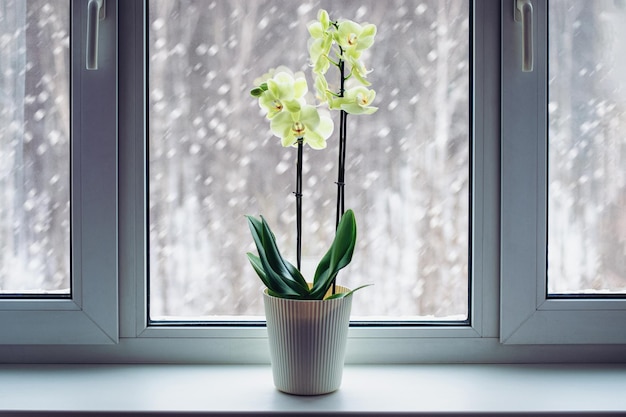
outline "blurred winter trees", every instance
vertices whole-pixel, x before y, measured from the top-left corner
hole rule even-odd
[[[0,0],[0,293],[68,293],[70,285],[70,204],[69,59],[69,0]]]
[[[626,8],[623,2],[610,0],[592,1],[550,1],[549,40],[549,188],[548,267],[549,291],[557,293],[626,293],[626,136],[624,129],[626,122]]]

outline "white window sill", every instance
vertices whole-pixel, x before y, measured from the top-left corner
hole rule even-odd
[[[315,397],[300,397],[283,394],[274,389],[270,366],[194,365],[0,365],[0,415],[79,415],[83,413],[161,415],[192,415],[306,413],[357,414],[366,412],[370,415],[404,413],[425,415],[447,413],[461,415],[521,413],[526,414],[626,414],[626,367],[621,365],[430,365],[346,366],[342,388],[333,394]]]

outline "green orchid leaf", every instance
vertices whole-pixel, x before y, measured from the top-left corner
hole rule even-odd
[[[331,266],[338,271],[350,263],[356,243],[356,223],[354,214],[352,210],[347,210],[342,217],[337,229],[336,236],[331,247]]]
[[[306,295],[310,292],[308,283],[307,283],[305,279],[299,270],[292,264],[286,260],[284,260],[286,266],[289,272],[294,279],[298,284],[299,288],[306,289]]]
[[[254,97],[260,97],[264,92],[268,90],[268,88],[267,83],[263,83],[257,87],[253,88],[250,92],[250,94]]]
[[[305,280],[297,269],[282,257],[276,244],[274,235],[269,226],[262,216],[261,220],[263,228],[263,246],[268,260],[273,267],[280,275],[284,282],[298,293],[304,295],[308,294],[309,288]]]
[[[363,288],[374,285],[372,284],[367,284],[358,287],[352,290],[346,292],[333,294],[325,298],[325,299],[329,300],[330,299],[335,299],[344,298]]]
[[[262,223],[258,220],[252,217],[248,216],[248,221],[254,242],[259,253],[258,257],[249,258],[253,267],[264,283],[268,288],[276,292],[283,292],[287,293],[291,292],[290,288],[283,284],[282,280],[280,277],[267,262],[266,258],[261,235],[262,231]]]
[[[315,299],[322,299],[332,284],[332,280],[333,281],[337,274],[338,273],[332,274],[330,267],[330,262],[331,254],[330,256],[330,249],[323,257],[320,261],[316,270],[314,277],[314,282],[313,287],[311,290],[311,297]]]
[[[273,275],[273,279],[268,279],[259,257],[251,253],[247,253],[249,261],[259,277],[272,295],[287,298],[300,298],[301,294],[292,290],[290,286],[286,285],[282,280]]]
[[[323,298],[340,270],[350,263],[356,243],[356,221],[352,210],[347,210],[344,214],[337,228],[335,238],[331,246],[318,265],[315,274],[313,287],[311,291],[311,296],[317,299]]]
[[[255,271],[265,285],[265,286],[269,288],[271,284],[266,275],[259,257],[249,252],[248,251],[247,256],[249,261]]]
[[[282,293],[277,292],[273,291],[268,288],[268,294],[273,297],[282,298],[299,298],[295,296],[286,296]]]
[[[260,88],[255,88],[251,90],[250,93],[253,97],[259,97],[265,92]]]
[[[252,267],[265,273],[265,279],[256,271],[268,289],[280,294],[285,297],[300,297],[307,296],[309,292],[309,287],[302,275],[297,269],[283,258],[278,249],[276,244],[274,235],[266,221],[261,217],[261,221],[251,216],[247,216],[249,225],[259,256],[251,259]]]
[[[253,267],[268,289],[280,294],[289,295],[298,295],[300,293],[287,284],[284,279],[272,266],[267,259],[266,253],[261,235],[262,231],[262,223],[253,217],[248,217],[248,220],[251,232],[259,254],[258,258],[253,255],[248,257]]]

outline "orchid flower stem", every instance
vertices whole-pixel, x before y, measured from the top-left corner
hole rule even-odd
[[[341,109],[340,114],[339,139],[338,162],[337,196],[336,229],[345,211],[345,169],[346,153],[347,131],[347,112]],[[345,90],[345,64],[343,59],[340,59],[338,64],[340,75],[340,87],[339,96],[343,98]],[[332,286],[332,294],[336,294],[336,278],[334,278]],[[340,47],[340,56],[343,52]]]
[[[340,122],[339,133],[340,131],[339,148],[338,173],[337,187],[338,185],[337,200],[336,227],[337,227],[345,211],[345,169],[347,137],[346,136],[346,130],[347,114],[344,110],[340,110]]]
[[[296,197],[296,226],[297,232],[296,245],[297,269],[301,272],[301,261],[302,253],[301,255],[302,241],[302,170],[303,148],[303,138],[299,137],[297,140],[297,158],[296,181],[296,192],[294,193]]]

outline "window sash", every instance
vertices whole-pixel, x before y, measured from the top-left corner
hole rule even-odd
[[[107,0],[107,19],[100,22],[100,69],[96,71],[85,71],[85,40],[87,1],[71,1],[71,109],[72,155],[71,170],[72,192],[71,200],[72,232],[72,278],[71,299],[0,299],[0,322],[2,329],[0,344],[109,344],[118,342],[117,265],[117,152],[116,104],[117,60],[114,47],[117,43],[117,1]]]
[[[159,337],[239,337],[247,332],[254,335],[254,326],[246,326],[244,322],[233,321],[232,325],[195,325],[187,323],[183,326],[168,325],[150,326],[147,311],[148,290],[147,285],[146,196],[146,147],[147,135],[145,123],[146,115],[146,79],[144,58],[146,54],[145,5],[140,1],[123,3],[121,17],[127,24],[122,24],[120,29],[133,28],[120,36],[129,40],[128,45],[134,45],[121,52],[122,75],[120,81],[120,133],[121,175],[129,179],[121,183],[121,234],[120,263],[122,267],[122,314],[126,319],[122,321],[121,336],[154,338]],[[471,303],[469,325],[449,325],[437,323],[426,327],[411,323],[404,326],[364,327],[351,329],[351,335],[366,337],[373,334],[418,337],[430,336],[459,337],[475,337],[482,333],[475,329],[483,329],[482,302],[482,274],[492,274],[492,280],[496,280],[496,269],[497,246],[473,237],[471,256],[477,259],[472,262]],[[494,146],[485,146],[482,140],[473,144],[474,185],[472,189],[473,210],[472,229],[474,237],[485,232],[497,237],[497,223],[492,220],[497,217],[497,197],[483,202],[485,194],[496,195],[497,164],[486,164],[485,159],[495,160]],[[486,55],[482,46],[477,46],[475,54],[480,54],[481,59],[471,58],[479,68],[478,73],[488,70],[490,62],[493,72],[497,71],[497,62],[483,59]],[[483,84],[488,78],[473,81],[477,93],[473,99],[475,104],[484,105]],[[496,40],[497,29],[490,35],[479,33],[471,42],[475,45],[482,45],[486,36]],[[481,118],[479,129],[484,129],[489,120]],[[485,174],[486,165],[491,169],[491,173]],[[125,102],[133,105],[125,111]],[[495,13],[491,18],[499,19],[499,15]],[[491,133],[498,131],[493,124]],[[494,320],[489,326],[496,329]],[[481,11],[479,19],[486,19]],[[496,136],[490,136],[490,140],[496,140]],[[483,138],[484,134],[474,135]],[[476,24],[479,28],[486,25]]]
[[[548,298],[547,293],[547,129],[547,88],[548,37],[547,2],[536,1],[533,5],[534,11],[533,38],[535,42],[534,72],[521,72],[521,25],[513,20],[513,8],[502,7],[502,136],[501,281],[501,318],[500,341],[505,344],[626,344],[626,333],[622,330],[626,319],[626,299],[578,298]]]

